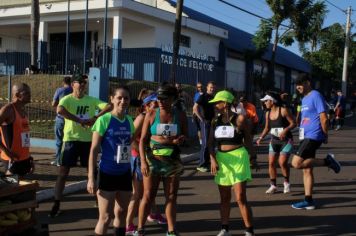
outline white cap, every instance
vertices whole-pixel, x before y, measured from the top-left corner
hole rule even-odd
[[[266,95],[261,99],[260,100],[260,101],[264,101],[262,102],[269,100],[274,101],[272,102],[276,102],[276,98],[275,100],[272,96],[268,95]]]

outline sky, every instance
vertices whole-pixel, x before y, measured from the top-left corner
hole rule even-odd
[[[230,6],[218,0],[184,0],[184,6],[188,7],[203,13],[247,32],[253,34],[258,30],[260,19]],[[324,24],[325,27],[338,22],[344,25],[346,24],[346,14],[341,11],[341,9],[346,10],[350,5],[353,11],[351,15],[351,20],[356,26],[356,0],[327,0],[329,1],[324,1],[327,7],[328,12],[325,19]],[[268,18],[273,14],[264,0],[224,0],[227,2],[256,14]],[[301,54],[296,43],[291,46],[285,48],[299,55]],[[351,34],[356,32],[355,25],[351,30]]]

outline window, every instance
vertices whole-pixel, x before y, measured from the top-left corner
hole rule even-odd
[[[2,48],[2,38],[0,36],[0,48]]]
[[[154,76],[155,64],[153,63],[144,63],[144,73],[143,78],[145,81],[149,81],[153,82],[154,80]]]
[[[121,67],[121,78],[126,79],[134,79],[134,65],[133,63],[130,63],[126,64],[122,64]]]
[[[189,36],[183,35],[181,33],[180,42],[180,46],[181,46],[185,47],[190,48],[191,44],[191,38]],[[173,34],[173,39],[174,37],[174,32]]]

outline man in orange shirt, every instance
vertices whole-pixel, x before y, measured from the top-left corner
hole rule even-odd
[[[29,152],[30,144],[30,132],[28,116],[25,110],[25,105],[31,102],[31,91],[29,86],[24,83],[13,85],[12,90],[12,102],[2,107],[0,111],[1,137],[0,147],[1,153],[1,161],[3,162],[6,169],[6,175],[16,174],[22,177],[27,174],[33,172],[34,168],[32,157],[31,157]]]

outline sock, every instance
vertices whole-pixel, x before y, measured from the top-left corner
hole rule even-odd
[[[221,224],[221,229],[225,229],[228,233],[229,229],[229,225],[225,224],[223,224],[222,226]]]
[[[126,232],[126,229],[122,227],[120,228],[116,228],[115,226],[114,231],[114,236],[125,236]]]
[[[276,185],[276,179],[270,179],[270,181],[271,185],[277,186]]]
[[[290,183],[289,182],[289,176],[284,176],[284,182]]]
[[[312,196],[305,196],[305,201],[307,201],[309,203],[313,201]]]
[[[253,226],[248,227],[246,228],[246,232],[248,232],[252,234],[254,234]]]

